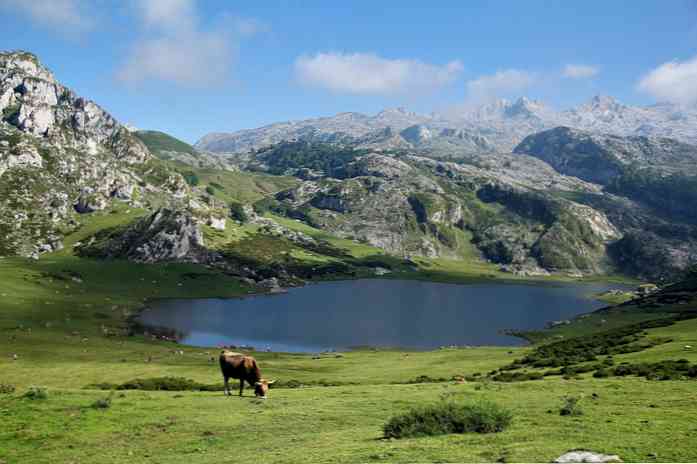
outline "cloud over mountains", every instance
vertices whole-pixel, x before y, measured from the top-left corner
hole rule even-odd
[[[371,53],[346,53],[330,52],[299,56],[295,62],[295,75],[297,80],[305,85],[323,88],[338,93],[361,94],[394,94],[410,92],[428,92],[452,83],[459,76],[463,69],[462,62],[455,60],[443,65],[435,65],[412,59],[387,59]]]
[[[689,105],[697,103],[697,56],[684,61],[675,60],[664,63],[651,71],[640,80],[637,87],[639,90],[649,94],[659,101],[664,101],[678,104]]]

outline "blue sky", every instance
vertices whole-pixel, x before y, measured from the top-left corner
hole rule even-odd
[[[36,53],[61,81],[106,108],[122,121],[144,128],[163,130],[191,142],[211,131],[230,131],[278,121],[328,115],[343,111],[376,112],[385,107],[403,106],[424,113],[466,103],[474,104],[500,97],[526,96],[542,99],[556,108],[566,108],[605,93],[631,104],[648,104],[664,100],[688,104],[697,103],[697,2],[691,0],[641,1],[432,1],[292,1],[98,0],[0,0],[0,50],[23,49]]]

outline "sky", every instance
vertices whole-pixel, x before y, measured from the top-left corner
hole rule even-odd
[[[666,101],[687,105],[697,104],[697,0],[567,1],[562,0],[488,1],[414,1],[368,0],[334,1],[124,0],[0,0],[0,50],[25,50],[35,53],[61,82],[105,108],[118,119],[142,129],[162,130],[191,143],[209,132],[227,132],[287,120],[323,116],[349,111],[373,114],[384,108],[401,106],[423,113],[521,96],[538,99],[560,110],[582,103],[595,95],[611,95],[628,104],[645,105]]]

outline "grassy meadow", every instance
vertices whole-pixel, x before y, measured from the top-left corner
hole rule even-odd
[[[72,256],[71,245],[101,228],[115,226],[143,213],[122,209],[113,214],[95,214],[81,230],[66,240],[66,249],[35,261],[19,258],[0,258],[0,392],[0,446],[0,463],[167,463],[253,461],[286,463],[520,461],[550,461],[568,450],[582,448],[618,455],[625,461],[694,461],[697,457],[697,383],[693,380],[649,380],[637,376],[594,378],[592,372],[517,382],[495,382],[485,379],[486,374],[528,354],[534,347],[484,347],[420,352],[363,350],[337,354],[254,353],[265,377],[280,380],[266,401],[256,400],[248,387],[243,398],[223,396],[216,349],[183,346],[131,331],[128,321],[151,298],[238,297],[256,291],[233,278],[196,265],[175,264],[141,265],[119,261],[99,261]],[[473,433],[383,440],[382,426],[393,416],[414,407],[446,401],[463,402],[482,400],[493,401],[513,413],[512,425],[500,433]],[[645,330],[641,337],[662,340],[651,348],[614,356],[615,364],[685,359],[697,363],[697,318],[667,326]],[[620,311],[596,314],[537,336],[540,342],[597,333],[627,324],[665,316],[679,306],[648,309],[629,305]],[[184,377],[208,385],[221,385],[218,391],[101,390],[94,385],[166,376]],[[484,263],[457,265],[447,262],[434,263],[430,277],[466,281],[490,272]],[[363,244],[331,238],[355,260],[373,256],[376,250]],[[583,414],[576,416],[559,415],[565,396],[577,398]],[[254,229],[243,229],[222,238],[220,243],[254,237]],[[46,398],[26,397],[32,387],[42,387]],[[420,277],[418,271],[403,271],[403,277]],[[697,308],[694,298],[678,308]],[[478,373],[481,380],[461,381]]]

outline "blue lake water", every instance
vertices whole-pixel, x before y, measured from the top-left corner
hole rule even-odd
[[[521,345],[523,340],[501,333],[506,329],[540,329],[549,321],[566,319],[603,307],[604,303],[588,298],[592,294],[619,287],[604,283],[582,284],[541,284],[535,285],[490,283],[459,285],[417,281],[383,280],[376,279],[321,283],[292,289],[288,293],[233,299],[163,300],[154,302],[140,315],[140,322],[146,325],[171,329],[181,333],[181,343],[198,346],[236,345],[286,352],[315,352],[334,349],[343,350],[360,346],[429,349],[452,345]]]

